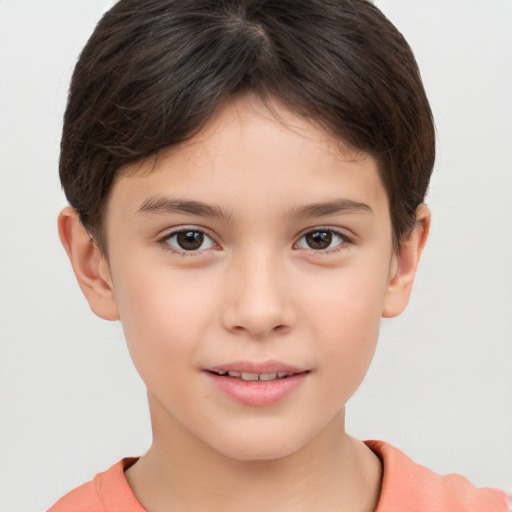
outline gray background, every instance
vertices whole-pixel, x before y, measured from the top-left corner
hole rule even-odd
[[[413,458],[441,473],[454,472],[465,474],[474,484],[500,487],[512,492],[512,205],[512,0],[383,0],[377,3],[409,40],[418,58],[438,126],[439,154],[428,202],[433,211],[433,226],[409,309],[402,317],[384,322],[378,352],[365,382],[348,406],[348,430],[358,437],[384,439],[400,447]],[[56,177],[61,118],[69,79],[77,55],[100,16],[113,2],[94,0],[0,0],[0,510],[7,512],[39,512],[67,491],[127,455],[138,455],[148,447],[151,439],[144,388],[127,355],[120,326],[95,319],[80,293],[56,234],[56,215],[65,202]]]

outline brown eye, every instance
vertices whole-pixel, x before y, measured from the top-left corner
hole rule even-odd
[[[327,229],[317,229],[304,234],[298,242],[296,247],[303,249],[310,249],[316,251],[327,251],[327,249],[333,249],[344,244],[348,240],[342,235],[335,231]]]
[[[201,246],[203,242],[204,238],[203,233],[192,231],[178,233],[176,237],[178,245],[185,250],[198,250]]]
[[[317,231],[305,235],[306,242],[309,247],[316,250],[321,250],[325,249],[329,247],[332,241],[332,232],[324,231]]]
[[[191,252],[213,248],[214,243],[210,237],[201,231],[189,229],[187,230],[175,232],[166,237],[163,241],[171,247],[176,252]]]

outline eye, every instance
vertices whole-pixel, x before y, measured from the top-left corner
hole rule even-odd
[[[215,246],[215,242],[210,237],[200,230],[194,229],[185,229],[177,231],[171,233],[162,239],[162,242],[170,246],[170,250],[177,252],[195,252],[209,249]]]
[[[305,234],[300,238],[296,246],[303,249],[311,249],[317,251],[325,251],[337,248],[349,240],[345,237],[334,230],[326,229],[316,229]]]

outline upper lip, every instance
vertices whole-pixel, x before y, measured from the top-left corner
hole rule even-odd
[[[301,373],[307,371],[307,369],[291,365],[283,362],[277,361],[256,362],[250,361],[237,361],[218,365],[205,368],[205,370],[213,372],[227,372],[231,371],[258,374],[286,373],[291,374]]]

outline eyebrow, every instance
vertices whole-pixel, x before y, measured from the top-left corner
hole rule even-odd
[[[137,211],[137,213],[155,213],[159,214],[178,213],[182,213],[201,216],[223,218],[230,218],[231,214],[218,205],[211,205],[203,202],[190,200],[176,199],[158,196],[154,196],[144,201]]]
[[[343,198],[330,201],[311,204],[301,207],[296,207],[289,210],[288,215],[294,217],[306,218],[326,216],[346,213],[357,212],[374,214],[372,208],[367,204]]]
[[[225,218],[231,218],[232,214],[221,207],[217,205],[211,205],[200,201],[166,198],[168,197],[153,196],[142,203],[136,213],[148,214],[155,213],[160,214],[181,213],[206,217]],[[347,199],[337,199],[331,201],[315,203],[299,207],[294,207],[288,210],[287,215],[291,217],[305,218],[309,218],[333,215],[354,212],[373,213],[372,208],[367,204]]]

